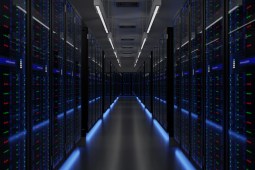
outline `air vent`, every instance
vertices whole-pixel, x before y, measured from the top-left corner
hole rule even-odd
[[[120,25],[119,28],[124,29],[133,29],[137,27],[134,25]]]
[[[116,2],[116,7],[139,7],[139,2]]]
[[[124,41],[134,41],[134,39],[132,38],[124,38],[120,40]]]

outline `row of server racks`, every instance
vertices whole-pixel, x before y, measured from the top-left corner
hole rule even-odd
[[[82,93],[83,113],[88,113],[82,115],[82,119],[85,123],[82,126],[82,136],[85,136],[87,132],[91,130],[97,122],[99,120],[102,118],[103,114],[110,106],[120,94],[121,79],[121,75],[110,61],[107,61],[105,54],[100,45],[100,44],[93,35],[93,34],[88,28],[84,27],[83,30],[83,36],[84,52],[85,52],[84,56],[89,56],[84,58],[83,57],[82,68],[84,68],[82,78],[85,82],[82,82],[84,89]]]
[[[168,132],[171,137],[173,136],[173,117],[174,107],[173,86],[174,88],[173,79],[174,75],[173,62],[173,28],[169,27],[164,31],[155,45],[153,49],[144,62],[138,69],[136,73],[133,73],[133,94],[138,97],[145,106],[152,114],[153,118],[157,120],[164,129]]]
[[[254,79],[255,73],[254,69],[255,59],[254,37],[255,29],[255,1],[251,0],[188,0],[175,18],[174,35],[174,137],[182,149],[197,166],[200,169],[244,169],[248,170],[255,169],[255,115],[254,104],[255,100],[254,93],[255,87]]]
[[[20,169],[56,169],[66,158],[79,140],[81,135],[81,72],[81,18],[69,2],[64,0],[21,0],[17,1],[11,0],[0,0],[0,93],[0,119],[1,121],[0,154],[1,169],[5,170]]]

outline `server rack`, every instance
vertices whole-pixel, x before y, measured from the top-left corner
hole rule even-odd
[[[81,137],[81,113],[82,115],[81,109],[82,105],[81,96],[82,92],[81,91],[82,87],[81,80],[81,49],[82,39],[81,41],[82,34],[81,36],[82,31],[81,29],[82,27],[81,18],[76,12],[75,14],[75,45],[74,43],[75,49],[75,121],[74,119],[75,124],[75,128],[74,132],[75,144],[76,142],[77,144]]]
[[[255,53],[254,48],[254,30],[255,22],[254,24],[255,3],[254,1],[240,0],[228,0],[229,22],[228,21],[229,46],[229,67],[230,83],[229,92],[230,96],[229,101],[230,101],[229,106],[228,124],[229,128],[227,133],[229,137],[228,139],[229,145],[228,149],[229,169],[255,169],[255,154],[254,119],[255,121],[254,112],[254,65],[255,61],[254,56]]]
[[[74,110],[75,102],[75,86],[74,88],[75,81],[75,77],[74,73],[75,69],[75,62],[74,57],[75,53],[74,38],[75,33],[74,14],[74,10],[72,6],[68,1],[66,4],[66,50],[65,69],[65,73],[66,79],[65,84],[66,90],[65,88],[66,98],[66,111],[65,115],[66,123],[66,135],[65,133],[66,139],[66,147],[65,145],[66,154],[69,154],[70,152],[74,147],[74,116],[75,108]]]
[[[50,140],[49,139],[50,135],[49,132],[50,128],[49,123],[50,125],[49,117],[50,119],[49,108],[49,57],[50,49],[49,51],[50,43],[49,39],[50,35],[50,5],[49,1],[40,2],[36,0],[32,0],[31,13],[32,20],[31,21],[31,41],[33,42],[33,46],[31,48],[31,66],[27,66],[32,68],[31,71],[31,110],[27,111],[31,113],[31,121],[30,123],[32,128],[31,135],[31,165],[32,169],[49,169],[50,164],[49,151]]]
[[[190,28],[190,48],[189,52],[190,58],[190,75],[191,93],[188,99],[193,103],[190,107],[189,118],[191,123],[189,128],[193,130],[190,136],[191,147],[190,153],[191,158],[199,168],[210,169],[254,169],[254,134],[253,97],[253,60],[253,55],[254,51],[253,46],[254,7],[255,3],[253,1],[237,0],[224,1],[220,0],[215,1],[209,0],[204,1],[200,0],[192,0],[189,2],[190,10],[190,27],[185,22],[185,18],[177,16],[175,21],[175,44],[178,44],[175,48],[175,139],[180,143],[184,142],[180,137],[180,130],[183,126],[179,122],[179,105],[181,101],[179,98],[180,94],[179,84],[180,80],[184,83],[184,78],[179,76],[181,72],[177,71],[184,68],[183,63],[179,64],[181,54],[185,53],[184,46],[177,43],[182,39],[178,30]],[[201,160],[204,155],[205,159]]]
[[[89,82],[88,87],[89,91],[88,98],[88,130],[90,130],[93,126],[102,116],[103,110],[102,111],[103,106],[101,105],[103,105],[102,100],[103,102],[103,87],[102,83],[103,71],[103,65],[102,63],[103,59],[102,50],[100,46],[94,37],[90,31],[87,37],[88,39],[88,71],[88,80]]]
[[[174,50],[174,77],[175,75],[174,82],[174,136],[175,140],[179,143],[181,142],[181,120],[180,107],[181,83],[181,69],[180,48],[181,40],[180,42],[181,28],[181,21],[180,14],[178,14],[175,19],[174,26],[175,24],[174,31],[174,45],[175,43]]]
[[[8,1],[1,1],[0,4],[1,8],[0,13],[1,18],[0,21],[0,34],[1,38],[0,45],[0,100],[1,126],[0,150],[1,154],[0,159],[1,165],[1,169],[5,170],[10,169],[26,169],[27,167],[26,155],[27,151],[27,136],[28,132],[27,129],[28,125],[26,121],[28,115],[25,109],[27,103],[25,94],[27,85],[25,81],[26,75],[26,57],[27,53],[26,48],[27,30],[27,16],[25,12],[27,9],[27,2],[24,0],[16,2]]]
[[[151,91],[152,93],[152,91],[151,87],[152,89],[151,83],[152,85],[151,78],[152,74],[151,73],[151,56],[150,56],[148,61],[145,62],[145,69],[144,67],[145,71],[144,73],[145,88],[144,86],[145,92],[144,91],[145,97],[145,105],[150,112],[152,112],[151,107],[152,95]]]
[[[224,104],[225,100],[224,93],[224,57],[224,22],[223,18],[224,10],[224,1],[220,0],[215,1],[207,0],[206,3],[206,10],[205,21],[206,31],[205,29],[206,38],[205,42],[206,50],[205,58],[206,62],[206,102],[205,104],[206,108],[205,112],[206,116],[206,125],[205,129],[206,133],[206,139],[205,143],[206,147],[206,168],[220,169],[224,167],[224,128]]]
[[[189,38],[189,1],[187,1],[187,2],[184,6],[181,12],[181,21],[182,19],[181,26],[181,32],[182,30],[181,39],[181,47],[180,45],[181,53],[180,61],[181,63],[181,88],[180,105],[181,121],[183,124],[181,130],[181,146],[184,151],[188,154],[189,154],[190,150],[190,145],[189,147],[190,141],[190,127],[189,129],[190,123],[190,108],[189,95],[190,89],[189,84],[190,86],[190,81],[189,76],[190,78],[189,59],[189,47],[190,43]]]
[[[192,0],[190,7],[190,36],[191,40],[190,49],[190,61],[191,73],[190,77],[191,77],[190,87],[191,91],[190,98],[191,103],[190,107],[191,117],[190,125],[191,133],[191,157],[194,162],[202,169],[203,163],[203,155],[204,151],[203,146],[203,141],[204,141],[203,137],[204,128],[203,130],[204,104],[203,106],[204,100],[203,96],[205,88],[204,87],[204,72],[203,49],[203,0]]]
[[[64,100],[65,96],[65,86],[64,81],[65,83],[64,68],[65,44],[63,40],[65,31],[65,0],[53,0],[52,3],[52,39],[51,44],[52,48],[51,53],[52,58],[51,62],[50,69],[52,75],[51,86],[51,98],[52,100],[50,104],[51,108],[52,119],[51,132],[51,145],[52,165],[55,169],[64,159],[65,154],[64,150],[65,146],[65,120],[64,122],[65,102]]]

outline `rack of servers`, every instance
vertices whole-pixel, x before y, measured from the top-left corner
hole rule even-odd
[[[133,73],[125,72],[127,73],[122,73],[122,91],[121,89],[122,93],[121,91],[122,96],[132,96],[132,90],[133,92],[132,87],[133,82],[132,81]]]
[[[174,131],[173,133],[174,113],[174,99],[173,95],[174,81],[172,81],[174,74],[174,70],[173,66],[174,62],[173,57],[173,33],[174,29],[172,27],[168,27],[163,33],[160,37],[158,42],[156,43],[147,60],[138,68],[136,73],[133,73],[133,94],[138,97],[145,106],[152,114],[153,118],[157,120],[161,125],[169,134],[172,138]]]
[[[1,9],[0,12],[1,37],[0,54],[0,78],[1,124],[1,142],[0,153],[1,169],[5,170],[10,169],[56,169],[65,159],[75,146],[80,138],[80,113],[81,104],[80,100],[81,80],[80,76],[81,42],[80,36],[81,32],[81,19],[70,3],[64,0],[41,1],[31,0],[25,0],[15,1],[5,0],[0,2]]]
[[[186,2],[184,6],[175,19],[174,36],[174,69],[175,75],[174,84],[175,88],[174,93],[174,137],[184,151],[199,169],[255,169],[255,163],[254,156],[255,150],[254,123],[254,84],[253,80],[254,76],[254,52],[254,24],[255,2],[247,0],[229,0],[225,1],[221,0],[208,0],[204,1],[200,0],[191,0]]]
[[[153,63],[152,67],[153,71],[153,94],[152,98],[153,102],[153,115],[158,121],[162,126],[164,128],[167,130],[168,126],[167,113],[167,90],[166,92],[167,84],[167,38],[167,33],[164,33],[160,38],[159,42],[157,43],[153,49],[153,59],[152,63]]]
[[[91,129],[94,125],[102,116],[103,110],[102,110],[103,88],[102,84],[103,76],[103,62],[102,64],[103,58],[103,51],[98,42],[92,34],[90,31],[87,37],[88,37],[88,84],[89,82],[88,89],[88,129]]]
[[[137,96],[142,103],[145,103],[145,88],[144,90],[145,86],[145,78],[144,80],[145,76],[145,67],[144,62],[138,69],[134,74],[133,72],[132,79],[132,83],[133,89],[132,87],[133,93],[136,97]]]

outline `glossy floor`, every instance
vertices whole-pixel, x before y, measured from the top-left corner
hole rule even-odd
[[[193,168],[183,155],[177,148],[172,146],[171,141],[166,141],[159,132],[151,119],[147,116],[135,97],[121,97],[116,104],[107,117],[103,119],[103,120],[96,132],[86,144],[76,149],[61,169],[86,170],[174,170],[191,169]]]

